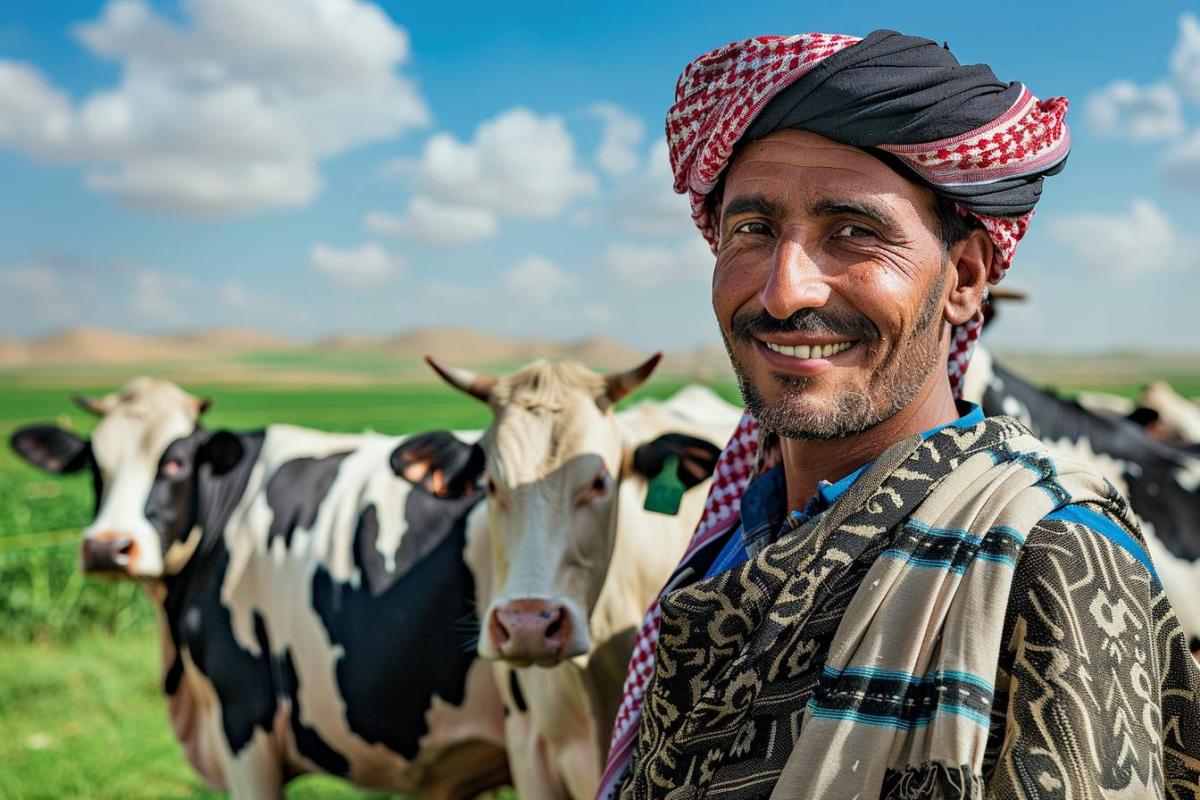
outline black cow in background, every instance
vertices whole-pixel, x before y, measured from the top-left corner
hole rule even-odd
[[[1137,423],[1119,416],[1097,414],[1048,390],[1038,388],[993,361],[985,347],[977,346],[965,381],[964,398],[980,404],[987,415],[1005,414],[1023,421],[1041,440],[1079,459],[1089,460],[1126,495],[1141,522],[1153,562],[1180,620],[1191,639],[1193,651],[1200,650],[1200,453],[1155,440]]]

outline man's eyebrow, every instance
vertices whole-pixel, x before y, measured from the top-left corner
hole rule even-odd
[[[810,213],[815,216],[833,216],[843,214],[853,214],[868,218],[889,229],[894,229],[898,226],[895,218],[883,208],[875,204],[859,200],[836,200],[827,199],[816,202],[810,209]]]
[[[783,206],[771,200],[760,194],[743,195],[732,198],[725,204],[722,210],[721,222],[723,227],[728,220],[735,216],[750,213],[770,218],[777,219],[783,215]]]

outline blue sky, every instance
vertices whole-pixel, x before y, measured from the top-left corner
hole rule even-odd
[[[661,142],[663,116],[682,65],[703,51],[751,35],[815,30],[859,34],[881,26],[947,41],[962,62],[988,62],[1001,79],[1024,81],[1037,96],[1069,96],[1074,149],[1066,172],[1052,179],[1006,284],[1031,292],[1033,301],[1006,314],[992,336],[994,344],[1025,348],[1091,350],[1123,346],[1197,350],[1200,238],[1193,221],[1200,205],[1200,26],[1192,3],[1007,3],[1002,12],[958,3],[605,3],[581,12],[564,3],[370,3],[358,0],[194,0],[166,3],[110,2],[6,3],[0,18],[0,333],[24,336],[78,323],[150,332],[239,323],[302,338],[341,332],[389,332],[426,324],[470,325],[501,333],[569,338],[602,333],[644,348],[680,348],[717,340],[707,292],[711,260],[670,188]]]

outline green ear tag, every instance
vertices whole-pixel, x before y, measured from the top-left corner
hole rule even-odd
[[[673,516],[678,513],[686,487],[678,476],[679,457],[675,455],[668,455],[664,461],[662,469],[649,483],[643,509]]]

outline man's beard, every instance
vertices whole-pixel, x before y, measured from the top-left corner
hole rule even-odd
[[[774,376],[785,386],[785,393],[773,403],[767,402],[735,355],[730,336],[754,346],[754,334],[793,332],[857,339],[856,347],[877,346],[882,337],[875,325],[864,316],[830,312],[819,309],[802,309],[783,321],[764,312],[734,316],[731,334],[722,334],[745,404],[762,428],[791,439],[828,440],[857,435],[889,419],[911,403],[939,365],[941,304],[945,278],[944,268],[929,294],[913,329],[901,346],[892,348],[885,362],[870,376],[866,391],[846,389],[824,408],[809,407],[797,398],[812,384],[814,378],[785,375]]]

